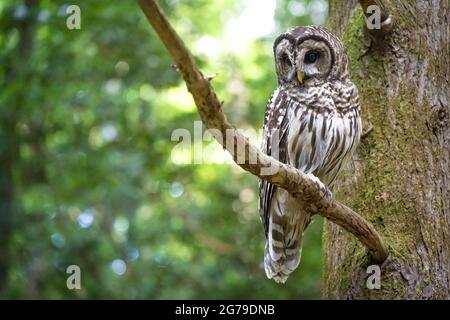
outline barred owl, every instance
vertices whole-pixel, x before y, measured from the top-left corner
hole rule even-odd
[[[320,179],[319,183],[331,191],[336,178],[344,164],[351,156],[360,140],[361,124],[358,90],[349,78],[348,61],[344,47],[338,38],[323,27],[315,26],[293,28],[282,34],[275,40],[274,47],[275,64],[279,84],[269,101],[266,109],[263,132],[262,151],[277,158],[281,162],[289,164],[307,174],[311,174]],[[283,284],[292,272],[300,263],[303,233],[312,217],[302,209],[301,203],[284,190],[261,179],[260,184],[260,214],[264,227],[266,239],[264,266],[267,277]]]

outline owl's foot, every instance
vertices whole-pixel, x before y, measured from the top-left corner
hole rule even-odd
[[[328,199],[328,200],[332,200],[333,199],[333,195],[330,189],[324,184],[322,182],[319,178],[312,174],[307,174],[307,177],[312,180],[313,180],[316,185],[320,191],[322,196]]]
[[[334,196],[331,190],[326,186],[325,185],[325,190],[324,197],[326,197],[329,201],[330,199],[330,201],[334,199]]]

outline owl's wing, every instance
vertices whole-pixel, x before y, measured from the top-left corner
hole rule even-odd
[[[287,163],[287,159],[288,145],[287,140],[289,123],[287,115],[287,111],[289,106],[287,97],[285,93],[278,89],[277,89],[272,96],[267,105],[265,114],[263,131],[262,144],[261,150],[266,154],[272,156],[273,139],[272,138],[273,134],[279,134],[278,145],[278,160],[283,163]],[[260,180],[259,186],[260,190],[260,200],[259,204],[260,208],[260,216],[263,223],[266,236],[267,236],[270,216],[269,211],[272,199],[277,187],[274,185],[264,180]]]

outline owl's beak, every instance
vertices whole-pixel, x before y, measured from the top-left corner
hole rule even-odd
[[[303,85],[303,75],[301,71],[299,69],[297,72],[297,78],[301,85],[302,83]]]

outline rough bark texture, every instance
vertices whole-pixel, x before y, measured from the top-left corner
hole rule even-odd
[[[381,289],[368,290],[366,286],[366,269],[370,262],[363,247],[339,227],[326,222],[324,242],[325,256],[324,297],[331,299],[450,299],[450,200],[449,55],[449,0],[416,0],[384,1],[387,10],[395,19],[395,26],[391,36],[375,43],[363,29],[364,21],[362,10],[356,1],[330,0],[330,28],[344,40],[350,59],[352,80],[359,86],[362,108],[364,127],[373,126],[373,130],[361,143],[353,168],[348,169],[347,178],[338,191],[338,198],[368,219],[382,235],[391,257],[381,266]]]

